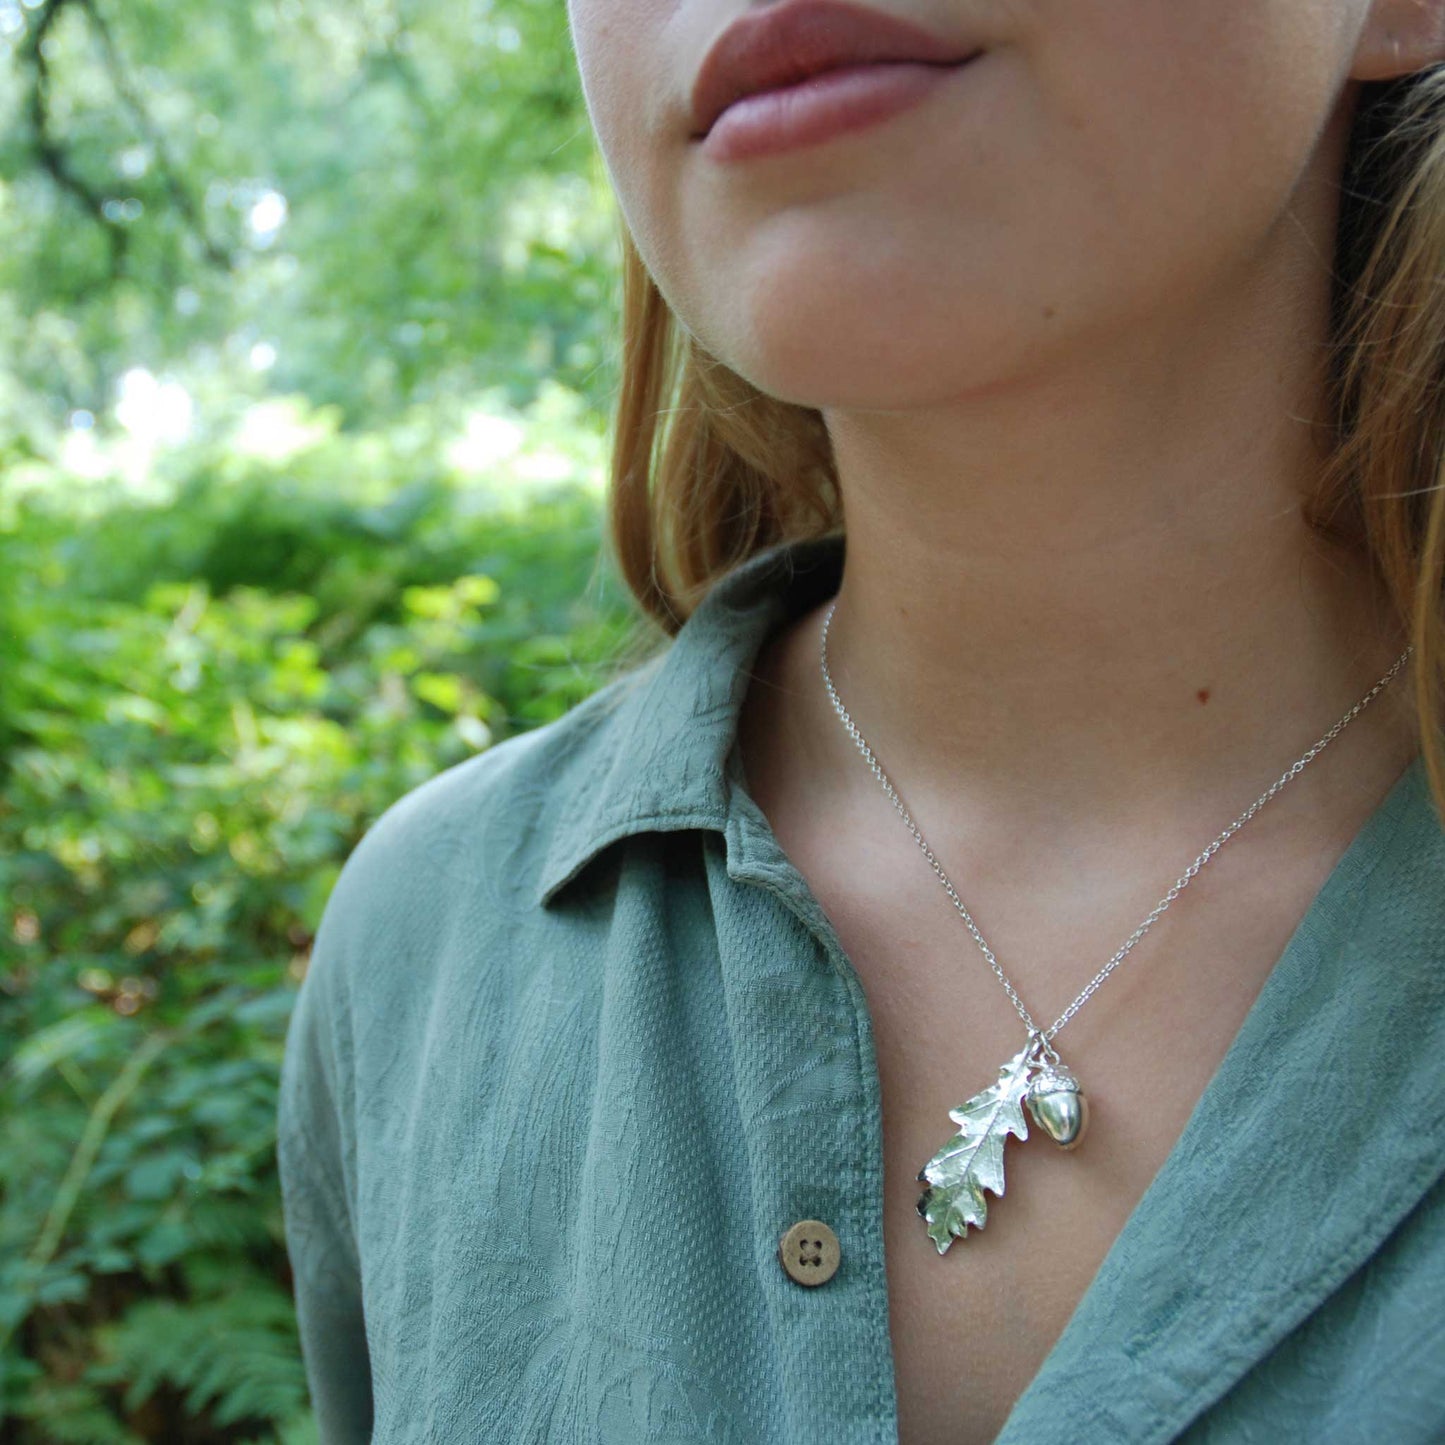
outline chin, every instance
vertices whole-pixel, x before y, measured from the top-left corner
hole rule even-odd
[[[784,401],[820,409],[901,411],[932,406],[1001,386],[1023,369],[1026,351],[1016,328],[938,324],[938,319],[899,320],[878,326],[877,317],[852,319],[836,307],[831,314],[814,317],[796,310],[783,322],[775,316],[765,325],[756,325],[744,336],[730,335],[715,344],[704,343],[713,354],[758,389]]]

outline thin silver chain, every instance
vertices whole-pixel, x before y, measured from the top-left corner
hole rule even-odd
[[[1046,1046],[1102,984],[1163,912],[1226,841],[1308,764],[1391,682],[1413,652],[1413,645],[1406,648],[1378,683],[1201,853],[1121,947],[1042,1037]],[[1040,1032],[1011,982],[1007,978],[953,886],[903,804],[872,751],[845,708],[834,685],[827,664],[827,640],[836,601],[830,605],[822,628],[821,664],[824,681],[836,712],[911,832],[1031,1034]]]

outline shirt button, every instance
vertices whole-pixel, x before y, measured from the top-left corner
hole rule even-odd
[[[781,1238],[778,1252],[783,1267],[793,1281],[806,1286],[822,1285],[833,1276],[839,1265],[841,1253],[839,1241],[834,1231],[824,1222],[814,1219],[806,1219],[793,1224]]]

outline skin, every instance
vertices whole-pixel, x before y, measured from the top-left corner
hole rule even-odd
[[[829,645],[830,670],[847,706],[1036,1019],[1053,1021],[1196,856],[1383,676],[1407,641],[1362,558],[1321,542],[1299,513],[1321,466],[1322,364],[1339,177],[1359,85],[1445,60],[1445,0],[873,0],[987,54],[913,110],[873,128],[779,156],[719,166],[690,144],[687,96],[701,57],[744,0],[570,0],[574,43],[593,124],[630,230],[672,310],[712,353],[767,392],[821,409],[833,442],[849,540]],[[916,1168],[943,1142],[946,1110],[988,1083],[1021,1042],[1019,1019],[828,702],[817,665],[822,606],[778,630],[756,660],[739,727],[748,788],[828,915],[868,994],[884,1104],[884,1224],[901,1438],[911,1445],[992,1441],[1174,1143],[1276,960],[1342,853],[1419,747],[1407,675],[1397,680],[1221,850],[1062,1035],[1059,1048],[1091,1097],[1090,1140],[1075,1157],[1027,1145],[1011,1154],[1008,1194],[984,1232],[940,1262],[914,1214]],[[1047,1248],[1064,1219],[1070,1248]]]

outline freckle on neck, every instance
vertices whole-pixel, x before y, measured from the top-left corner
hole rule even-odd
[[[1210,688],[1201,688],[1197,691],[1196,695],[1198,702],[1202,705],[1207,703],[1211,695]]]

